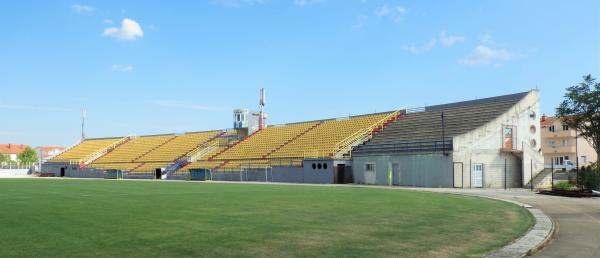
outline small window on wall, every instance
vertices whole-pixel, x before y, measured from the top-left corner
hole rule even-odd
[[[563,124],[563,131],[568,131],[569,129],[568,125]]]
[[[322,169],[322,164],[320,163],[318,163],[317,167],[319,168],[317,169]]]
[[[317,167],[316,163],[313,163],[312,166],[313,169],[316,169]]]
[[[369,163],[365,164],[365,171],[370,172],[376,171],[375,170],[375,164],[373,163]]]
[[[549,131],[551,132],[555,132],[555,130],[554,125],[550,126],[549,127]]]
[[[536,133],[536,129],[535,125],[531,125],[530,128],[530,132],[531,134],[535,134]]]
[[[327,169],[327,167],[328,167],[326,163],[323,164],[323,169]]]
[[[536,140],[535,139],[531,139],[530,142],[530,146],[533,148],[535,148],[537,144]]]
[[[530,111],[529,116],[531,119],[535,119],[536,117],[536,113],[534,111]]]

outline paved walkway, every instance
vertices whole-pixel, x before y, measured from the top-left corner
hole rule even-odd
[[[533,257],[550,257],[555,258],[559,257],[580,258],[600,258],[600,198],[571,198],[542,195],[519,189],[506,191],[502,190],[465,190],[443,189],[426,189],[429,190],[443,192],[457,192],[465,194],[473,194],[493,197],[516,201],[528,204],[538,208],[551,217],[557,223],[557,232],[553,240],[544,248]]]

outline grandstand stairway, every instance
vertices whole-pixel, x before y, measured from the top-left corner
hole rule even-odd
[[[379,121],[375,123],[369,127],[359,131],[349,136],[345,139],[339,142],[335,147],[331,155],[335,158],[343,159],[347,159],[351,158],[351,152],[354,147],[364,144],[369,141],[372,137],[382,131],[386,128],[391,124],[405,117],[406,115],[406,107],[402,107],[402,108],[395,111]]]
[[[224,133],[213,138],[199,146],[199,148],[191,151],[182,157],[176,160],[168,166],[165,170],[162,175],[162,179],[166,179],[180,169],[186,166],[191,163],[196,161],[200,159],[219,148],[219,143],[216,139],[224,134]]]

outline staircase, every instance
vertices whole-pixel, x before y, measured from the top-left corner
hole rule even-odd
[[[535,189],[551,189],[552,187],[552,169],[546,168],[544,170],[535,175],[532,181],[530,181],[528,186],[531,187],[531,182],[533,182],[533,185]]]
[[[180,169],[188,165],[189,164],[198,160],[218,149],[220,145],[218,139],[220,137],[226,133],[224,132],[208,140],[183,156],[179,158],[169,165],[162,174],[162,178],[165,179],[172,175]]]
[[[122,138],[108,146],[102,149],[98,150],[79,160],[78,161],[79,166],[80,168],[84,168],[91,163],[97,159],[105,155],[119,146],[129,141],[134,136],[127,136]]]
[[[384,129],[389,125],[394,122],[402,118],[406,115],[406,111],[407,107],[402,107],[370,126],[364,129],[358,131],[339,142],[335,146],[331,153],[332,153],[333,158],[350,158],[352,149],[356,146],[362,144],[372,138],[372,136],[378,133]]]
[[[161,176],[161,179],[166,179],[178,170],[183,167],[191,163],[186,159],[179,159],[169,165],[163,172]]]

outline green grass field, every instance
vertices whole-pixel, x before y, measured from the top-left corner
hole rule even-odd
[[[292,256],[406,256],[431,257],[450,256],[455,257],[478,256],[507,244],[527,231],[534,220],[529,213],[518,206],[488,199],[441,194],[398,190],[362,188],[173,182],[93,180],[15,179],[0,179],[0,257],[38,257],[42,256],[63,257],[155,257]]]

